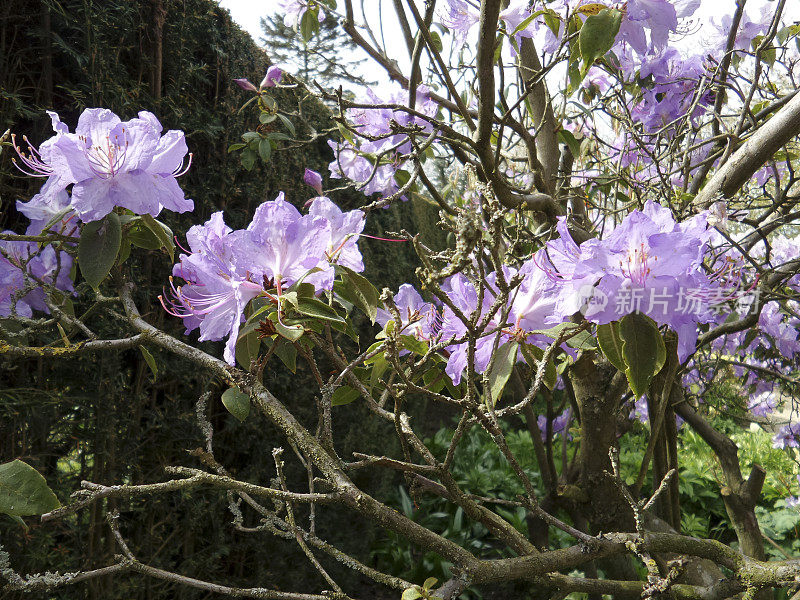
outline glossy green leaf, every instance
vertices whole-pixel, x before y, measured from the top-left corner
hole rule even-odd
[[[172,230],[167,226],[154,218],[148,214],[143,214],[141,217],[143,223],[160,242],[162,247],[168,252],[172,261],[174,261],[174,256],[175,244]]]
[[[627,369],[622,353],[622,349],[623,343],[619,333],[619,322],[613,322],[608,324],[598,325],[597,330],[597,339],[600,347],[603,353],[610,362],[619,370],[623,372]]]
[[[578,38],[578,43],[581,56],[584,62],[582,73],[584,76],[594,62],[606,54],[614,45],[616,36],[619,31],[623,12],[615,9],[603,9],[599,13],[587,17],[580,30]]]
[[[289,132],[292,137],[296,136],[296,130],[294,125],[290,119],[283,114],[277,113],[277,117],[278,117]]]
[[[143,346],[139,346],[140,351],[146,363],[150,369],[152,373],[154,378],[157,377],[158,371],[157,364],[154,358],[147,348]]]
[[[42,475],[32,467],[19,459],[0,465],[0,512],[14,517],[37,515],[49,512],[59,507],[60,503]]]
[[[341,275],[342,281],[335,287],[335,291],[347,301],[361,309],[370,319],[371,323],[374,323],[377,315],[378,293],[376,289],[366,278],[346,267],[337,264],[337,272]]]
[[[640,313],[633,313],[626,316],[620,321],[619,330],[619,335],[622,342],[622,357],[626,366],[625,372],[631,389],[637,399],[645,393],[653,377],[659,372],[666,362],[666,351],[664,341],[656,324],[648,317]]]
[[[418,355],[423,356],[428,352],[428,345],[427,343],[409,335],[400,335],[399,340],[402,347]]]
[[[275,322],[275,327],[278,334],[283,337],[291,341],[296,341],[304,334],[304,328],[300,325],[286,325],[280,322]]]
[[[503,390],[512,372],[514,364],[516,363],[519,345],[516,341],[500,346],[497,351],[492,369],[488,376],[492,402],[495,406],[502,395]]]
[[[333,308],[317,299],[312,297],[296,297],[296,309],[303,315],[322,320],[331,321],[344,322],[344,320]]]
[[[94,290],[98,290],[101,282],[106,278],[117,258],[121,243],[121,225],[118,215],[112,212],[102,219],[85,224],[81,233],[78,248],[78,261],[81,273],[84,278]]]
[[[520,348],[527,364],[535,371],[537,371],[544,355],[544,350],[536,346],[526,344],[522,344]],[[555,353],[552,353],[545,368],[543,382],[548,389],[553,390],[556,384],[558,375],[554,360]]]
[[[341,406],[349,404],[356,400],[359,395],[359,391],[349,386],[341,386],[335,390],[331,397],[331,406]]]
[[[413,586],[415,587],[408,588],[404,591],[401,597],[401,600],[417,600],[423,597],[417,586]]]
[[[224,405],[229,412],[237,419],[242,422],[246,419],[250,411],[250,397],[242,392],[236,387],[231,387],[223,393],[221,398]]]
[[[278,337],[275,341],[276,346],[274,352],[275,354],[292,373],[296,373],[296,359],[298,351],[294,344]]]
[[[255,330],[259,325],[259,323],[253,323],[252,326],[241,330],[235,346],[235,358],[237,363],[244,369],[249,370],[259,351],[261,342],[259,335]]]
[[[258,153],[263,162],[268,162],[272,153],[272,142],[268,139],[263,139],[259,142],[258,149]]]

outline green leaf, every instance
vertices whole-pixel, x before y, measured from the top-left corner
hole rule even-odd
[[[29,465],[19,460],[14,461],[0,465],[0,512],[15,517],[37,515],[49,512],[59,507],[60,503],[55,495],[48,486],[44,477]]]
[[[585,331],[580,331],[565,341],[567,345],[573,348],[583,350],[592,350],[597,348],[597,344],[593,336],[589,332],[584,330]]]
[[[283,114],[277,113],[277,116],[282,122],[292,137],[296,137],[296,130],[294,125],[290,119]]]
[[[148,214],[143,214],[141,217],[143,223],[157,238],[160,242],[162,247],[166,249],[169,254],[172,261],[174,261],[174,254],[175,246],[173,233],[171,229]]]
[[[359,391],[349,386],[341,386],[335,390],[331,397],[331,406],[341,406],[349,404],[358,398],[359,394]]]
[[[121,265],[125,263],[129,257],[131,252],[131,244],[129,240],[125,238],[123,238],[117,258],[116,264]]]
[[[420,356],[424,356],[429,349],[428,344],[410,335],[400,335],[399,340],[402,347],[411,352]]]
[[[81,273],[84,278],[94,290],[98,290],[101,282],[105,279],[116,260],[121,244],[121,227],[118,215],[112,212],[102,219],[85,224],[81,233],[78,248],[78,261]]]
[[[576,138],[573,133],[568,130],[564,129],[560,129],[558,132],[558,136],[569,148],[572,154],[575,159],[579,159],[581,155],[581,144]]]
[[[149,250],[156,250],[162,247],[161,241],[158,238],[152,231],[138,221],[124,234],[123,244],[126,240],[131,244],[137,247]]]
[[[417,600],[423,597],[419,590],[418,586],[413,586],[415,587],[408,588],[404,591],[401,597],[401,600]]]
[[[240,161],[242,165],[247,171],[251,171],[254,167],[257,156],[255,152],[248,148],[241,153],[240,157]]]
[[[516,362],[519,345],[516,341],[500,346],[497,351],[492,369],[488,376],[492,402],[495,406],[500,398],[504,388],[512,372],[513,367]]]
[[[296,373],[296,365],[297,349],[294,344],[288,342],[282,339],[278,338],[275,341],[276,346],[274,352],[276,355],[292,373]]]
[[[246,370],[249,370],[253,360],[257,357],[261,342],[259,335],[255,330],[260,324],[255,322],[252,327],[240,331],[235,347],[235,358],[237,363]]]
[[[434,48],[437,52],[442,53],[443,51],[443,43],[441,37],[438,33],[434,31],[429,31],[430,38]]]
[[[275,328],[279,335],[291,341],[296,341],[304,334],[304,328],[300,325],[296,325],[288,326],[278,321],[275,324]]]
[[[544,350],[536,346],[526,344],[522,344],[520,348],[526,362],[532,369],[537,370],[540,363],[544,355]],[[553,352],[545,368],[543,382],[548,389],[553,390],[557,382],[558,373],[553,358],[555,354]]]
[[[276,120],[277,116],[275,113],[266,112],[262,112],[259,116],[259,122],[262,124],[268,124]]]
[[[304,315],[314,318],[329,321],[334,321],[344,323],[344,319],[331,307],[317,299],[312,297],[297,297],[296,302],[297,311]]]
[[[265,138],[260,141],[258,147],[258,153],[263,162],[268,162],[270,158],[272,151],[272,145],[270,140]]]
[[[150,369],[152,373],[154,378],[156,378],[158,373],[157,363],[151,353],[143,346],[139,346],[140,351],[145,361]]]
[[[620,321],[619,334],[622,341],[622,356],[627,367],[625,371],[630,387],[636,398],[640,398],[646,391],[653,377],[659,372],[666,362],[666,351],[664,341],[656,324],[648,317],[640,313],[633,313],[626,316]]]
[[[319,29],[318,13],[319,9],[315,7],[307,10],[302,17],[300,25],[300,31],[302,38],[305,43],[308,43],[313,36]]]
[[[336,287],[336,292],[347,301],[361,309],[370,319],[371,323],[374,324],[377,314],[378,293],[376,289],[366,278],[346,267],[337,264],[336,268],[342,278],[342,285]]]
[[[433,587],[438,582],[438,578],[430,577],[425,580],[423,584],[423,589],[427,590],[431,590]]]
[[[614,44],[616,36],[619,31],[623,12],[615,9],[603,9],[598,14],[587,17],[580,30],[578,42],[581,56],[584,62],[582,73],[583,77],[595,61],[603,56],[611,49]]]
[[[231,387],[223,393],[221,398],[224,405],[229,412],[237,419],[242,422],[246,419],[250,411],[250,397],[242,392],[236,387]]]
[[[625,372],[627,368],[622,353],[623,342],[620,336],[619,329],[619,323],[614,322],[597,326],[597,339],[600,347],[603,353],[610,362],[620,371]]]

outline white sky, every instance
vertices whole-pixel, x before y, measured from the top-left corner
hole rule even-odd
[[[399,62],[401,68],[409,64],[405,42],[399,26],[394,19],[394,11],[391,0],[353,0],[357,23],[364,21],[360,13],[362,5],[375,34],[380,40],[379,17],[382,5],[385,21],[382,34],[389,50],[397,49],[396,56],[389,56]],[[260,23],[262,17],[276,13],[278,9],[278,0],[219,0],[219,5],[230,10],[233,19],[260,45],[262,33]],[[724,15],[733,15],[737,0],[701,0],[700,7],[691,18],[692,22],[691,29],[693,41],[700,46],[712,36],[703,34],[707,31],[713,31],[712,20],[718,23]],[[775,0],[750,0],[746,6],[746,13],[753,21],[758,21],[764,12],[773,13]],[[362,64],[362,75],[369,80],[377,81],[382,85],[388,82],[388,78],[380,67],[369,59]],[[795,22],[800,20],[800,3],[796,0],[788,0],[784,13],[784,22]],[[366,55],[358,54],[359,58]]]

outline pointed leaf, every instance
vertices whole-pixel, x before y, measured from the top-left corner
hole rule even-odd
[[[625,372],[627,367],[622,355],[622,349],[623,343],[619,333],[619,322],[613,322],[611,323],[597,326],[597,339],[600,347],[603,353],[610,362],[620,371]]]
[[[236,387],[231,387],[223,393],[221,398],[224,405],[229,412],[237,419],[242,422],[246,419],[250,411],[250,397],[242,392]]]
[[[140,351],[145,361],[150,369],[152,373],[154,378],[156,378],[158,373],[157,363],[151,353],[143,346],[139,346]]]
[[[661,369],[664,365],[666,360],[666,351],[664,341],[656,324],[648,317],[640,313],[633,313],[624,317],[620,322],[619,333],[623,343],[622,350],[622,356],[627,367],[625,372],[631,389],[637,399],[646,392],[652,379]]]
[[[58,508],[60,504],[56,496],[48,486],[45,478],[32,467],[19,459],[0,465],[0,512],[15,517],[44,514]]]
[[[175,244],[172,230],[168,227],[148,214],[143,214],[141,217],[144,224],[157,238],[161,242],[161,246],[169,253],[170,259],[174,261],[174,256]]]
[[[81,273],[90,286],[97,291],[101,282],[105,279],[116,260],[121,244],[121,225],[118,215],[112,212],[102,219],[85,224],[82,230],[78,247],[78,261]]]
[[[300,325],[285,325],[280,322],[275,322],[275,328],[279,335],[291,341],[296,341],[304,334],[304,328]]]
[[[297,310],[302,314],[313,318],[331,321],[344,322],[344,319],[332,308],[326,304],[315,298],[305,297],[297,297],[295,302]]]
[[[349,386],[341,386],[335,390],[331,397],[331,406],[343,406],[351,403],[359,397],[359,391]]]
[[[337,264],[337,272],[341,274],[342,280],[340,285],[335,286],[335,291],[347,301],[361,309],[370,319],[371,323],[374,323],[377,315],[378,294],[376,289],[366,278],[346,267]]]
[[[623,12],[615,9],[603,9],[596,14],[588,16],[580,30],[578,38],[580,53],[584,63],[582,74],[585,75],[594,62],[606,54],[614,45],[616,36],[619,31]]]
[[[512,372],[513,367],[516,362],[519,345],[516,341],[502,345],[498,348],[492,370],[488,376],[492,401],[495,406],[500,398],[504,388]]]
[[[538,370],[539,366],[544,355],[544,350],[536,346],[526,344],[522,344],[520,348],[527,364],[534,370]],[[548,389],[553,390],[557,382],[558,374],[554,361],[555,353],[552,353],[550,359],[545,367],[543,382]]]

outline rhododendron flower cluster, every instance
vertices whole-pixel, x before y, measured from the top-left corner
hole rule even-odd
[[[49,313],[50,311],[45,301],[46,296],[45,291],[41,284],[49,285],[63,292],[71,293],[73,289],[70,273],[72,262],[71,256],[65,252],[56,250],[50,245],[40,250],[35,242],[13,241],[0,240],[0,316],[5,317],[15,314],[25,317],[31,317],[33,310]],[[14,232],[4,231],[9,234]]]
[[[188,151],[182,131],[171,130],[162,135],[162,125],[152,113],[141,111],[137,118],[122,122],[119,117],[108,109],[90,108],[81,113],[75,133],[71,133],[55,112],[49,112],[55,135],[41,144],[38,149],[30,145],[27,153],[17,145],[22,171],[47,179],[35,202],[35,207],[53,203],[52,196],[60,194],[71,186],[70,204],[81,221],[88,222],[101,219],[116,207],[126,208],[137,214],[158,215],[164,207],[177,213],[193,210],[193,202],[186,197],[175,179],[189,167],[183,163]]]
[[[335,142],[329,139],[328,145],[334,150],[335,158],[329,165],[331,178],[346,178],[356,183],[358,188],[366,195],[379,194],[386,197],[396,193],[400,187],[395,179],[395,173],[404,166],[406,160],[403,156],[412,151],[412,145],[405,134],[395,132],[392,122],[404,128],[416,127],[423,132],[431,131],[431,124],[421,117],[410,116],[407,112],[384,107],[383,105],[400,104],[406,106],[409,94],[401,89],[395,89],[385,101],[370,89],[362,103],[376,105],[375,108],[348,109],[346,116],[358,133],[369,139],[360,138],[355,144],[350,141]],[[428,95],[428,88],[420,86],[417,92],[416,110],[427,117],[434,117],[438,111],[438,106]],[[377,157],[377,162],[367,158],[365,154]]]
[[[277,303],[286,289],[301,280],[313,284],[317,291],[329,291],[333,288],[334,271],[333,264],[340,264],[356,271],[363,271],[363,264],[357,241],[364,225],[364,214],[360,211],[343,212],[326,197],[318,197],[312,202],[308,215],[303,215],[283,197],[283,192],[274,200],[262,203],[256,210],[253,219],[246,229],[233,231],[224,223],[222,212],[215,213],[205,224],[192,227],[187,234],[190,252],[181,255],[173,270],[173,277],[184,279],[185,285],[172,285],[171,295],[161,301],[171,314],[183,318],[187,333],[199,327],[201,341],[227,339],[224,357],[231,364],[235,363],[235,346],[246,306],[255,297],[264,296]]]
[[[561,286],[557,312],[566,316],[582,310],[587,320],[600,324],[607,324],[633,312],[642,312],[660,325],[666,325],[678,333],[679,342],[678,355],[682,362],[693,352],[698,333],[697,324],[715,321],[716,317],[710,309],[709,298],[720,296],[718,283],[713,281],[703,268],[704,253],[710,236],[705,215],[699,215],[680,224],[676,223],[670,211],[649,200],[642,211],[634,210],[605,238],[588,240],[580,245],[575,244],[563,220],[559,225],[560,239],[548,243],[547,259],[542,265]]]

